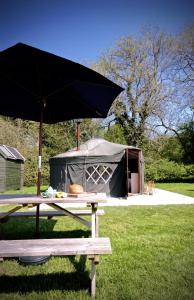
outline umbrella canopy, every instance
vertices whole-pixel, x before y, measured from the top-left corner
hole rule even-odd
[[[67,120],[81,118],[102,118],[106,117],[112,103],[117,96],[123,89],[114,83],[98,73],[84,66],[79,64],[55,55],[24,44],[20,43],[0,52],[0,95],[1,99],[0,114],[6,116],[28,120],[39,121],[42,110],[43,112],[43,122],[48,123],[54,123]]]
[[[86,67],[79,64],[55,55],[21,43],[19,43],[1,52],[0,53],[0,115],[40,122],[39,137],[39,155],[38,170],[37,195],[40,195],[41,173],[42,139],[42,123],[55,123],[66,120],[82,118],[102,118],[106,117],[111,104],[123,89],[111,81],[94,71]],[[36,222],[36,235],[39,236],[39,205],[37,205]]]
[[[42,123],[55,123],[67,120],[81,118],[105,118],[112,103],[117,96],[123,89],[114,83],[98,73],[82,65],[22,43],[19,43],[9,48],[0,52],[0,97],[1,101],[0,110],[0,115],[40,122],[39,139],[39,152],[38,175],[37,194],[40,194],[41,165],[42,145]]]

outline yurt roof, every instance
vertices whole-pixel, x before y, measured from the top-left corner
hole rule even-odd
[[[140,150],[141,149],[132,146],[124,145],[110,142],[105,140],[106,139],[98,138],[93,138],[84,143],[80,145],[79,150],[76,148],[69,150],[67,152],[56,155],[54,158],[71,157],[80,156],[105,156],[114,155],[122,152],[126,149],[136,149]]]

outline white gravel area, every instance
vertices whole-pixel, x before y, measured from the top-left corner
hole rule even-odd
[[[133,195],[127,198],[120,198],[106,197],[102,196],[108,201],[105,203],[99,203],[99,206],[120,206],[141,205],[163,205],[184,204],[194,204],[194,198],[192,197],[186,196],[179,194],[159,189],[155,189],[153,195]],[[64,207],[87,207],[85,206],[87,205],[83,204],[72,203],[71,206],[67,204],[60,205]],[[41,204],[41,209],[50,209],[47,205],[43,204],[42,206]]]
[[[102,205],[109,206],[120,206],[139,205],[157,205],[186,204],[194,204],[194,198],[192,197],[186,196],[179,194],[159,189],[155,189],[153,195],[135,195],[131,196],[126,199],[120,198],[107,198],[107,203]]]

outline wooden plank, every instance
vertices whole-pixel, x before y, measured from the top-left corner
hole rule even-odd
[[[57,210],[50,210],[48,211],[40,211],[39,216],[42,217],[47,217],[62,216],[66,216],[65,212]],[[34,211],[28,211],[24,212],[16,212],[9,214],[9,217],[34,217],[36,216],[36,212]],[[91,210],[68,210],[73,214],[77,215],[90,216],[91,214]],[[98,209],[96,213],[99,216],[104,215],[105,213],[103,209]],[[0,213],[0,218],[6,214],[7,213]]]
[[[39,204],[61,203],[65,203],[70,205],[74,203],[106,203],[107,201],[106,199],[100,198],[100,196],[87,197],[79,198],[68,197],[64,198],[44,198],[36,196],[26,196],[26,195],[22,197],[22,196],[15,195],[11,196],[4,195],[0,195],[0,204],[29,204],[31,203],[36,205]]]
[[[96,193],[82,192],[84,193],[74,194],[76,193],[72,194],[74,193],[69,193],[68,192],[67,197],[73,197],[77,198],[88,197],[95,196],[98,194]]]
[[[16,211],[22,208],[22,205],[19,205],[13,208],[7,212],[3,213],[0,214],[0,220],[5,218],[9,216]]]
[[[111,254],[112,250],[111,249],[110,239],[106,237],[104,238],[83,238],[61,239],[44,239],[22,240],[0,240],[0,257],[12,257],[33,256],[47,256],[51,255],[55,256],[78,255],[92,255]]]
[[[21,181],[20,174],[20,166],[21,162],[17,161],[6,160],[6,188],[7,190],[11,189],[15,189],[20,188],[20,179]]]

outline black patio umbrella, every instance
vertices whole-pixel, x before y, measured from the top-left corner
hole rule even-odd
[[[40,195],[41,164],[42,146],[42,122],[50,124],[72,119],[85,118],[102,118],[106,117],[112,103],[123,89],[108,79],[96,72],[82,65],[66,59],[22,43],[19,43],[0,52],[0,115],[40,122],[39,139],[39,155],[38,174],[37,195]]]

